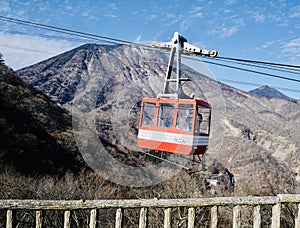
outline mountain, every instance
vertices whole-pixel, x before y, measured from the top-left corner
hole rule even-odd
[[[62,175],[68,171],[75,173],[87,167],[80,154],[76,146],[76,142],[73,138],[72,130],[71,117],[67,111],[53,102],[46,96],[38,90],[31,88],[10,69],[3,64],[0,64],[0,134],[1,138],[0,149],[1,172],[6,167],[11,167],[18,171],[28,174],[51,174]]]
[[[72,113],[73,127],[80,151],[86,151],[96,145],[92,139],[99,137],[103,145],[110,145],[110,153],[121,162],[126,158],[132,157],[132,151],[138,150],[136,140],[139,103],[143,97],[155,97],[161,91],[169,57],[155,51],[126,45],[105,45],[87,44],[39,63],[17,71],[18,75],[36,89],[47,95],[50,99],[68,110]],[[299,192],[300,154],[300,102],[290,102],[284,99],[260,97],[215,81],[212,77],[207,76],[187,66],[182,66],[183,75],[193,79],[184,85],[185,92],[208,101],[213,106],[210,142],[206,160],[209,171],[215,166],[220,170],[228,170],[235,177],[235,195],[264,195],[290,192]],[[135,166],[137,160],[132,158],[131,165]]]
[[[266,97],[271,98],[289,99],[291,99],[291,98],[280,92],[274,88],[272,88],[266,85],[263,86],[253,90],[249,91],[249,93],[255,94],[257,95]]]

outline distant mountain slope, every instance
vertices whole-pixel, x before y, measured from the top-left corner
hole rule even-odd
[[[168,57],[149,50],[140,49],[126,45],[103,45],[87,44],[37,64],[21,69],[17,73],[32,86],[46,94],[53,100],[76,113],[79,109],[83,116],[81,120],[89,120],[90,128],[95,129],[103,139],[120,149],[116,154],[126,154],[137,149],[136,143],[137,123],[140,99],[146,96],[154,97],[161,91],[164,80]],[[224,84],[219,84],[211,79],[187,67],[182,67],[183,75],[191,78],[193,82],[185,84],[184,89],[188,94],[194,94],[212,104],[212,128],[207,163],[212,163],[215,158],[224,165],[236,178],[236,194],[274,194],[284,192],[300,192],[297,181],[300,171],[300,106],[299,102],[290,102],[283,99],[260,97],[239,90]]]
[[[251,90],[248,92],[254,94],[265,97],[272,98],[289,99],[291,98],[282,93],[277,90],[277,89],[269,87],[270,86],[265,85],[263,86],[253,90]]]
[[[117,48],[119,46],[111,46],[109,45],[99,46],[91,44],[87,44],[74,49],[29,67],[24,68],[16,72],[33,87],[44,93],[57,103],[61,104],[65,104],[73,99],[78,85],[81,80],[86,80],[90,78],[90,74],[96,73],[98,67],[103,68],[93,63],[100,61],[101,57],[112,50]]]
[[[0,65],[0,118],[0,157],[1,165],[0,172],[5,165],[12,166],[19,171],[30,174],[38,173],[55,174],[63,174],[68,171],[77,172],[86,166],[77,148],[73,137],[71,125],[71,117],[66,111],[54,103],[46,96],[35,89],[32,89],[17,76],[12,70],[8,69],[5,65]]]

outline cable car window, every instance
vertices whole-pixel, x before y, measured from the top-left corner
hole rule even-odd
[[[193,108],[193,104],[179,104],[178,107],[177,117],[176,124],[176,128],[177,128],[184,131],[191,132],[193,124],[192,125],[193,117],[193,113],[194,109]]]
[[[209,133],[210,119],[210,109],[206,107],[198,105],[197,108],[196,124],[195,133],[200,133],[207,134]]]
[[[143,102],[143,106],[142,121],[142,126],[153,126],[154,124],[154,118],[156,109],[156,105],[155,103],[145,102],[144,104]]]
[[[170,103],[160,103],[159,105],[158,122],[158,126],[163,127],[168,127],[168,128],[172,127],[173,123],[175,105]]]

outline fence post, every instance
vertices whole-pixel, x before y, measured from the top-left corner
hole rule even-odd
[[[189,208],[188,211],[188,228],[194,228],[195,222],[195,208]]]
[[[140,212],[139,223],[139,228],[146,228],[147,226],[147,213],[148,209],[146,208],[141,208]]]
[[[298,212],[296,216],[295,217],[295,228],[300,228],[300,202],[298,205]]]
[[[42,226],[42,211],[38,211],[40,210],[36,211],[36,228],[41,228]]]
[[[120,208],[119,207],[116,211],[116,219],[115,228],[121,228],[122,226],[122,217],[123,217],[122,213],[122,209]]]
[[[217,216],[218,212],[218,206],[215,206],[211,207],[211,221],[210,228],[217,228],[218,222],[218,214]]]
[[[6,221],[6,228],[12,228],[13,214],[12,210],[7,210]]]
[[[234,206],[233,209],[233,228],[240,228],[241,226],[241,206],[237,205],[239,206]]]
[[[256,205],[253,209],[253,228],[260,228],[261,224],[261,218],[260,209],[260,205]]]
[[[272,208],[272,219],[271,228],[280,228],[280,215],[281,205],[282,204],[279,203],[275,204]]]
[[[96,221],[97,210],[96,209],[92,209],[90,212],[90,219],[89,228],[95,228],[96,227],[96,223],[97,219]]]
[[[166,208],[164,211],[164,228],[171,228],[171,208]]]
[[[64,228],[70,228],[70,211],[68,210],[64,212]]]

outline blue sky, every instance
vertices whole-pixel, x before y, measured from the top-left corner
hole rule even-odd
[[[220,56],[240,58],[289,64],[300,65],[300,1],[281,0],[267,1],[262,0],[258,1],[225,0],[219,1],[189,0],[181,1],[171,0],[149,1],[141,0],[137,1],[121,0],[100,1],[90,0],[79,1],[73,0],[48,0],[43,1],[33,0],[29,1],[7,0],[0,0],[0,15],[39,23],[131,41],[142,43],[152,41],[170,41],[175,31],[177,31],[186,37],[190,43],[201,48],[217,49]],[[7,64],[13,68],[18,69],[40,61],[83,44],[84,42],[58,39],[51,36],[55,35],[62,36],[48,31],[35,29],[28,27],[0,21],[0,53],[2,53]],[[207,65],[211,70],[215,77],[260,84],[268,84],[275,87],[283,87],[300,90],[299,83],[246,73],[245,72]],[[252,90],[256,86],[250,86],[227,83],[233,86],[245,90]],[[290,96],[300,100],[300,94],[281,91]],[[38,35],[32,36],[31,33],[53,35],[48,37]],[[300,79],[299,74],[295,74],[288,77]]]

